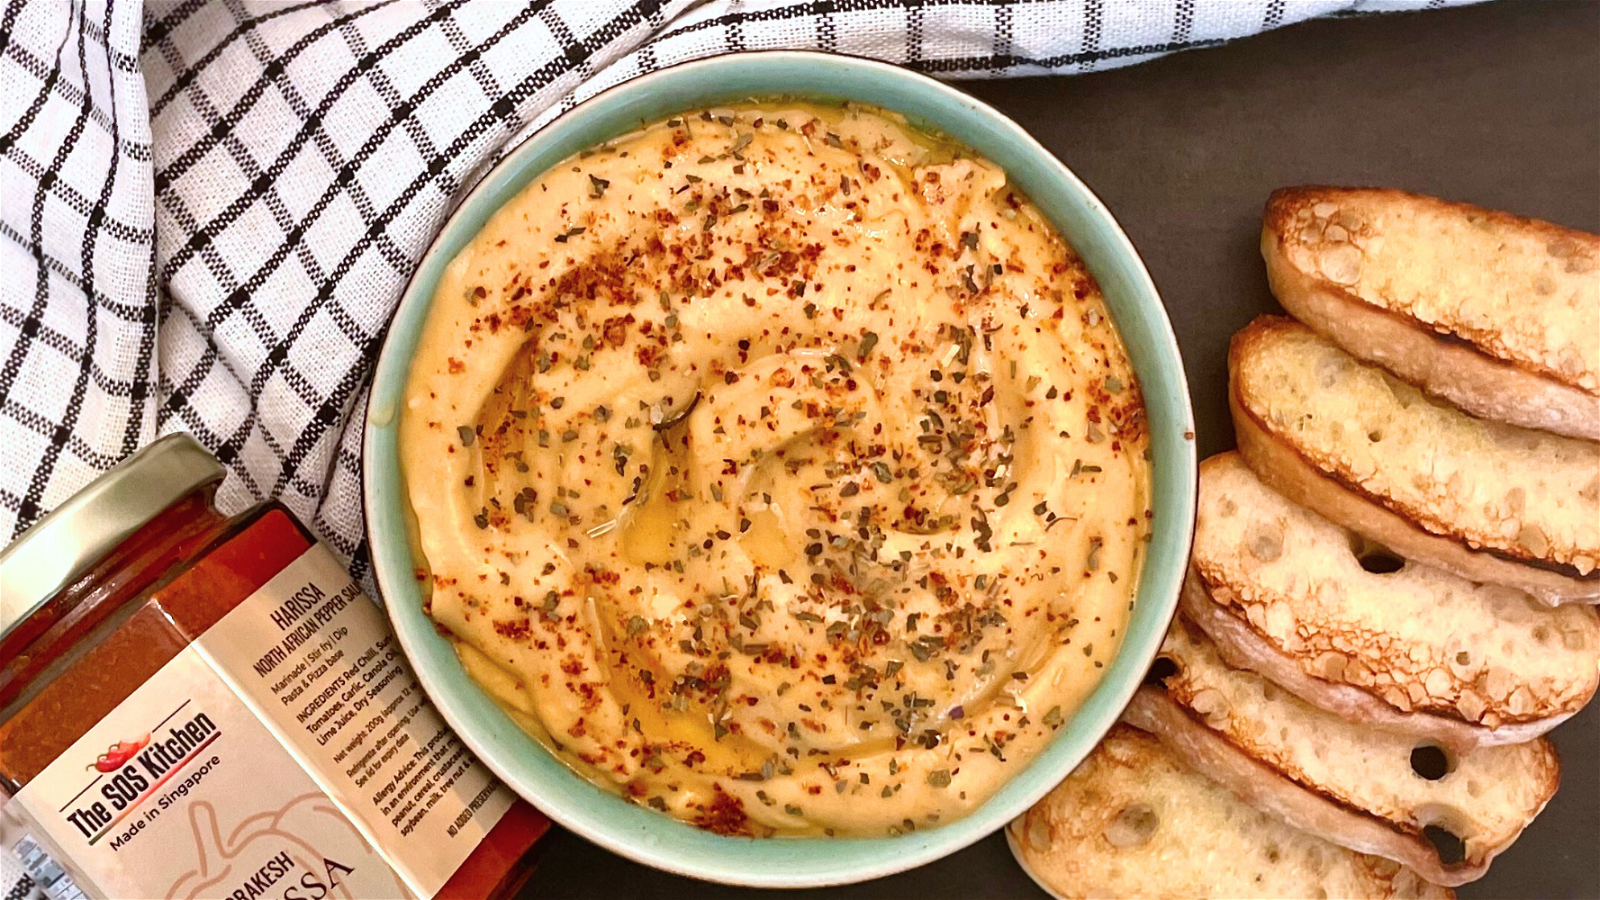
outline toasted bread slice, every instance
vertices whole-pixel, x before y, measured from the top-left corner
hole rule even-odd
[[[1022,867],[1045,890],[1057,898],[1438,898],[1454,896],[1451,891],[1423,881],[1417,874],[1387,859],[1353,852],[1298,830],[1241,802],[1236,796],[1184,764],[1150,734],[1119,723],[1071,776],[1005,830],[1009,845]]]
[[[1323,837],[1356,850],[1383,855],[1410,866],[1430,881],[1453,886],[1481,877],[1495,854],[1509,846],[1545,805],[1559,783],[1559,766],[1553,749],[1543,740],[1453,754],[1406,736],[1370,729],[1305,703],[1257,674],[1228,667],[1202,633],[1181,619],[1174,624],[1159,654],[1177,667],[1164,681],[1169,697],[1186,711],[1193,725],[1203,725],[1239,753],[1298,784],[1312,794],[1311,800],[1333,806],[1341,813],[1366,819],[1365,826],[1291,821]],[[1431,825],[1457,836],[1464,845],[1463,859],[1445,861],[1423,834]]]
[[[1280,317],[1262,317],[1234,336],[1230,350],[1230,403],[1241,452],[1247,464],[1277,491],[1401,554],[1469,578],[1518,588],[1548,603],[1600,600],[1600,444],[1473,418],[1352,357],[1299,323]]]
[[[1180,595],[1180,609],[1186,618],[1210,638],[1227,665],[1256,672],[1311,704],[1351,722],[1434,743],[1455,753],[1465,753],[1477,747],[1521,743],[1541,736],[1574,714],[1565,713],[1526,722],[1507,723],[1491,728],[1447,715],[1425,712],[1404,712],[1368,690],[1306,674],[1303,660],[1280,651],[1244,619],[1227,611],[1237,600],[1216,601],[1193,568],[1187,574]],[[1217,593],[1228,598],[1229,591],[1219,588]],[[1334,660],[1325,654],[1318,660]],[[1352,659],[1344,665],[1356,668]]]
[[[1574,605],[1550,610],[1515,589],[1475,583],[1398,558],[1264,486],[1236,453],[1225,453],[1201,463],[1197,521],[1190,577],[1184,588],[1183,611],[1210,636],[1231,666],[1255,670],[1311,703],[1346,718],[1439,741],[1458,749],[1531,740],[1583,708],[1600,683],[1600,618],[1592,608]]]
[[[1327,187],[1296,187],[1274,191],[1266,205],[1261,245],[1272,289],[1288,311],[1356,356],[1382,365],[1401,378],[1478,416],[1600,441],[1600,236],[1517,216],[1393,190]]]

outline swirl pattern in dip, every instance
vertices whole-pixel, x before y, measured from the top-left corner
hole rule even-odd
[[[413,363],[399,445],[437,624],[454,636],[466,667],[528,729],[599,785],[714,831],[743,834],[886,834],[934,826],[972,810],[1036,755],[1094,687],[1127,622],[1149,531],[1147,447],[1139,389],[1095,283],[1075,255],[996,167],[873,111],[770,104],[682,115],[558,164],[499,211],[446,271]]]

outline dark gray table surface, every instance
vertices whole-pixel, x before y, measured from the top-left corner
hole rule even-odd
[[[1258,313],[1276,310],[1257,249],[1260,210],[1269,192],[1277,186],[1310,183],[1396,186],[1600,232],[1600,3],[1534,3],[1505,0],[1468,8],[1315,21],[1214,49],[1191,51],[1127,69],[1089,75],[972,83],[963,87],[1021,123],[1095,190],[1130,234],[1163,294],[1186,362],[1202,457],[1234,445],[1225,403],[1225,354],[1229,336]],[[1459,890],[1461,898],[1600,898],[1600,706],[1599,702],[1552,733],[1563,762],[1563,785],[1546,810],[1480,881]],[[772,894],[696,882],[645,868],[559,831],[552,835],[523,898],[733,898]],[[1002,837],[994,835],[960,853],[908,873],[858,885],[788,894],[794,898],[1044,898],[1015,865]]]

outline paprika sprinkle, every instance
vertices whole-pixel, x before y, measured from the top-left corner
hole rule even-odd
[[[329,552],[282,505],[272,501],[230,518],[213,505],[224,468],[187,435],[171,435],[117,466],[47,516],[0,554],[0,786],[11,796],[0,835],[20,855],[59,866],[52,896],[315,897],[335,890],[349,897],[509,897],[532,870],[528,851],[548,827],[547,820],[494,779],[445,725],[416,682],[386,621]]]

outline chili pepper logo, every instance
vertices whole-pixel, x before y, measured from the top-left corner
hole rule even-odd
[[[85,769],[91,768],[102,773],[110,773],[118,770],[141,750],[149,744],[151,736],[147,734],[137,740],[131,741],[120,741],[109,746],[107,750],[97,758],[95,762]]]

